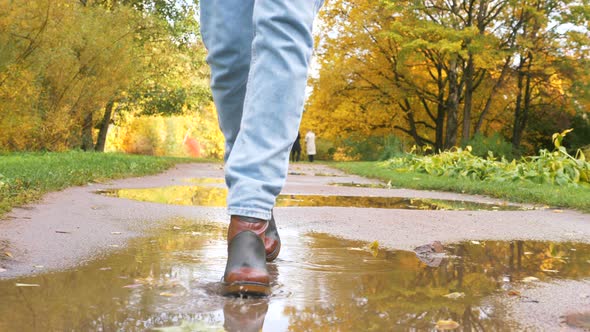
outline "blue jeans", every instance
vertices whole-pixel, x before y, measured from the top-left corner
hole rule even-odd
[[[228,214],[252,217],[269,220],[276,198],[283,186],[287,175],[290,149],[296,138],[303,110],[308,69],[313,48],[312,27],[314,19],[324,0],[200,0],[201,31],[204,43],[208,51],[207,61],[211,68],[211,86],[220,126],[225,138],[225,177],[228,190]]]

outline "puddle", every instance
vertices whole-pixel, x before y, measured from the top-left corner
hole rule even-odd
[[[263,331],[298,331],[433,330],[437,321],[450,319],[459,323],[462,330],[510,330],[514,325],[502,319],[502,306],[494,302],[492,294],[507,293],[512,286],[534,277],[542,281],[556,278],[579,279],[590,276],[590,245],[569,243],[527,242],[501,242],[459,243],[445,247],[446,254],[437,268],[426,266],[413,252],[380,250],[375,254],[365,243],[344,240],[321,234],[300,235],[283,231],[284,246],[278,261],[268,265],[272,276],[273,295],[267,299],[228,299],[218,295],[219,281],[224,269],[226,252],[223,227],[215,225],[177,221],[156,236],[132,241],[128,248],[73,270],[0,281],[0,331],[63,331],[67,330],[120,331],[142,331],[165,327],[183,327],[166,331],[258,331],[264,323]],[[16,283],[30,285],[16,288]]]
[[[334,183],[330,183],[330,185],[338,186],[351,187],[369,188],[386,189],[390,189],[391,185],[384,184],[380,183],[366,183],[346,182],[336,182]]]
[[[431,199],[421,199],[402,197],[341,196],[303,195],[279,195],[276,202],[276,207],[344,207],[367,208],[402,209],[423,210],[483,210],[506,211],[527,210],[521,206],[478,203],[468,201]],[[218,207],[226,207],[227,190],[223,187],[201,186],[170,186],[168,187],[108,190],[98,192],[107,196],[130,199],[147,202],[178,205],[188,205]]]
[[[225,180],[221,178],[187,178],[189,179],[184,179],[183,182],[194,184],[199,184],[199,185],[203,184],[207,185],[208,184],[225,184]]]

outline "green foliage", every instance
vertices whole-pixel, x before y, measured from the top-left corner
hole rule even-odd
[[[73,151],[65,153],[21,153],[0,155],[0,215],[8,211],[14,206],[25,204],[39,198],[46,192],[60,190],[70,186],[79,185],[111,179],[132,176],[138,176],[160,172],[180,162],[191,162],[195,159],[179,158],[169,158],[112,154],[86,153],[78,151]]]
[[[384,160],[399,156],[404,153],[404,147],[402,142],[398,137],[393,135],[384,136],[365,136],[355,135],[342,140],[341,144],[344,150],[349,157],[356,159],[367,161]]]
[[[458,178],[467,178],[473,180],[500,182],[529,182],[541,184],[566,185],[590,184],[590,163],[586,161],[583,153],[579,151],[575,157],[569,154],[562,144],[564,137],[572,130],[567,130],[561,133],[554,134],[552,138],[556,149],[552,152],[544,149],[539,151],[539,156],[526,157],[509,162],[504,158],[497,160],[491,151],[486,159],[472,155],[470,145],[464,149],[458,148],[431,156],[419,156],[412,154],[389,160],[388,165],[393,168],[410,170],[420,173],[426,173],[431,175]]]
[[[487,157],[490,151],[494,156],[503,157],[509,160],[513,159],[512,151],[513,152],[511,143],[502,137],[499,133],[495,133],[491,136],[487,137],[480,133],[476,133],[474,137],[465,144],[464,147],[469,146],[472,148],[471,153],[476,156],[481,157]]]
[[[334,144],[330,141],[316,136],[316,152],[315,159],[320,160],[332,160],[335,151]],[[307,160],[307,156],[305,153],[305,148],[302,152],[302,160]],[[304,148],[305,144],[302,137],[301,142]]]
[[[565,144],[571,152],[581,148],[585,148],[590,150],[590,120],[587,114],[578,114],[572,118],[570,126],[574,130],[570,135],[569,133],[568,139]],[[586,154],[586,157],[590,158],[590,154]]]
[[[590,188],[586,186],[579,186],[573,190],[570,186],[557,186],[550,184],[539,184],[526,181],[510,182],[483,181],[464,178],[459,181],[456,177],[437,176],[404,169],[392,168],[387,162],[346,162],[333,164],[337,167],[351,173],[382,180],[389,183],[394,187],[430,190],[440,190],[464,193],[485,195],[515,202],[530,203],[538,203],[558,207],[567,207],[579,209],[590,213]]]

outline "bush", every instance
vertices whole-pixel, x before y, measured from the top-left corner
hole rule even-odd
[[[487,137],[480,133],[476,133],[474,137],[467,142],[463,147],[464,148],[467,146],[471,146],[471,153],[476,156],[484,158],[488,156],[491,151],[495,157],[503,157],[509,160],[513,160],[513,152],[511,143],[502,137],[499,133],[495,133],[492,135]]]
[[[343,140],[342,143],[342,149],[348,156],[354,160],[372,161],[389,159],[403,154],[404,148],[402,141],[398,137],[391,135],[387,136],[352,136]]]
[[[400,170],[406,169],[438,176],[446,176],[458,178],[468,178],[472,180],[503,182],[516,182],[523,181],[542,184],[569,185],[575,185],[582,183],[586,185],[590,184],[590,163],[581,155],[574,156],[570,155],[562,144],[563,139],[570,130],[554,134],[552,138],[555,149],[551,152],[543,148],[536,156],[526,157],[510,162],[504,158],[497,160],[491,156],[484,158],[471,154],[471,147],[453,149],[433,156],[420,156],[413,154],[409,154],[403,157],[393,158],[387,162],[390,167]]]

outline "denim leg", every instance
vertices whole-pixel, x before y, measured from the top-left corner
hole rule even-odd
[[[216,106],[220,128],[225,138],[225,160],[227,160],[239,132],[246,89],[248,74],[250,68],[252,44],[254,33],[252,18],[253,14],[254,0],[200,0],[200,21],[202,38],[208,51],[207,61],[211,69],[211,86],[214,102]]]
[[[228,204],[228,212],[233,215],[241,215],[265,219],[270,219],[276,197],[283,187],[288,169],[289,151],[296,138],[303,109],[309,61],[313,50],[312,26],[314,18],[322,2],[321,0],[255,0],[253,12],[254,36],[252,44],[252,54],[240,129],[225,166],[226,178],[229,187]]]

